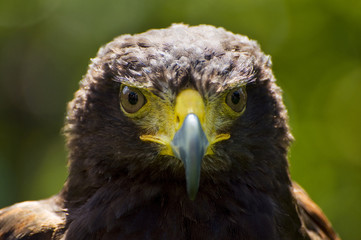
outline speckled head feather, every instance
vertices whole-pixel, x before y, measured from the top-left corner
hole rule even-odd
[[[106,66],[113,76],[113,80],[139,87],[152,89],[157,94],[178,92],[186,86],[194,88],[209,96],[254,80],[257,73],[261,67],[270,68],[270,59],[261,52],[257,43],[244,36],[234,34],[226,31],[222,28],[215,28],[211,26],[203,25],[195,27],[189,27],[178,24],[166,29],[152,30],[134,36],[124,35],[117,38],[111,43],[100,49],[97,58],[93,60],[95,66],[102,67],[97,64],[101,60],[101,64]]]

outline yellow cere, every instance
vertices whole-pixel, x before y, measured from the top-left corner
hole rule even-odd
[[[205,114],[205,107],[204,102],[202,97],[199,93],[198,91],[191,89],[186,89],[179,93],[176,99],[175,112],[176,121],[177,123],[176,130],[180,129],[185,118],[188,114],[193,113],[198,117],[200,121],[202,126],[204,126]]]

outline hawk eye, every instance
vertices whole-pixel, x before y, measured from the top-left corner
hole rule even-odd
[[[247,98],[246,92],[244,87],[242,87],[230,91],[227,96],[226,99],[226,103],[233,111],[237,112],[241,112],[245,109],[246,103],[246,96]]]
[[[139,89],[123,85],[120,92],[120,102],[123,109],[128,113],[134,113],[141,109],[142,107],[146,102],[146,100],[144,96]]]

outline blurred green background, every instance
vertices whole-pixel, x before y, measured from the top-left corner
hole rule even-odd
[[[244,34],[258,41],[264,51],[272,56],[275,74],[284,92],[285,102],[289,110],[291,128],[296,139],[290,153],[291,171],[293,178],[299,182],[322,208],[343,239],[358,239],[361,235],[361,140],[361,1],[357,0],[301,0],[207,0],[162,1],[158,0],[87,0],[0,0],[0,200],[0,208],[18,201],[44,198],[58,192],[66,178],[66,152],[61,130],[65,114],[66,103],[71,100],[80,80],[85,73],[90,58],[95,56],[98,48],[120,34],[142,32],[150,28],[166,27],[175,22],[182,22],[194,25],[204,23],[222,26],[231,31]]]

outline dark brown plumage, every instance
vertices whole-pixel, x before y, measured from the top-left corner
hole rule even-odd
[[[19,203],[0,211],[0,239],[263,239],[339,239],[322,212],[299,186],[291,182],[288,170],[287,151],[292,138],[287,123],[287,113],[283,104],[280,90],[272,73],[270,58],[262,53],[256,43],[243,36],[230,33],[221,28],[206,26],[189,27],[184,25],[174,25],[168,29],[153,30],[137,35],[123,35],[100,49],[69,106],[64,130],[69,151],[69,176],[61,193],[47,200]],[[181,93],[191,88],[190,95],[199,95],[206,113],[197,118],[208,141],[204,140],[207,151],[201,152],[200,179],[188,180],[187,164],[191,164],[175,153],[174,133],[184,131],[172,126],[188,122],[179,118],[177,107]],[[171,149],[165,142],[168,135],[172,136]],[[136,105],[145,97],[141,105]]]

